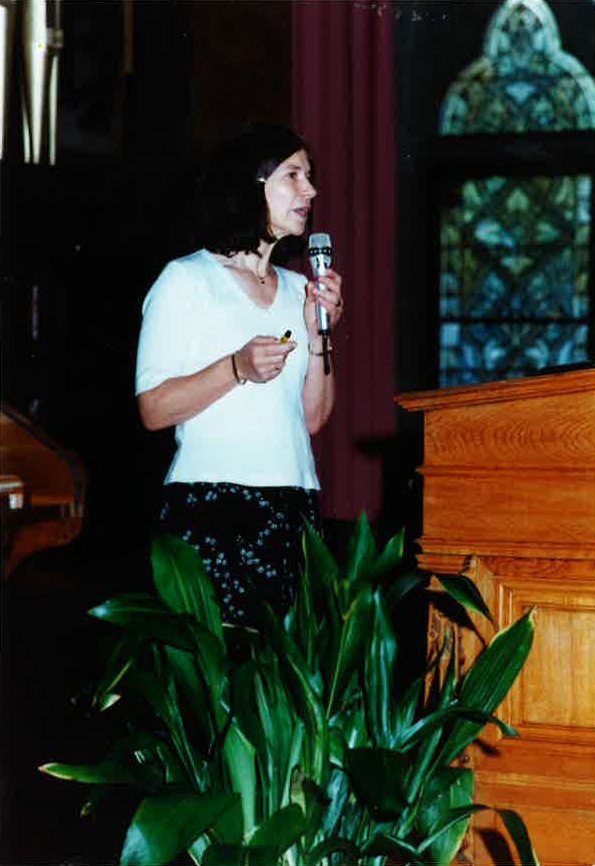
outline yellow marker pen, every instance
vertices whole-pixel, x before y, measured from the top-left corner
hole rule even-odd
[[[282,343],[282,344],[287,342],[291,336],[291,330],[287,330],[280,339],[280,343]]]

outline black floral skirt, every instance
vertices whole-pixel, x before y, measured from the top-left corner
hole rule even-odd
[[[162,505],[158,520],[158,529],[175,535],[189,542],[199,553],[215,587],[224,622],[258,627],[263,602],[267,601],[280,616],[284,616],[294,600],[303,566],[302,538],[305,518],[320,533],[321,523],[317,491],[293,487],[268,487],[258,488],[229,483],[169,483],[163,487]]]

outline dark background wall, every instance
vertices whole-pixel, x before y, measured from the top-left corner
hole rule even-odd
[[[106,530],[132,548],[145,528],[172,449],[172,434],[148,435],[140,429],[133,392],[135,354],[143,295],[169,258],[191,252],[193,192],[202,157],[215,140],[252,114],[288,122],[290,111],[289,4],[270,2],[135,2],[133,32],[126,38],[122,3],[71,0],[64,4],[65,45],[61,60],[57,166],[53,167],[22,165],[17,99],[13,99],[8,158],[2,166],[3,302],[3,398],[34,419],[63,445],[77,452],[87,467],[90,480],[86,530],[105,539]],[[31,340],[32,287],[38,288],[39,339]],[[123,67],[125,53],[132,68],[127,75]]]
[[[206,149],[230,128],[252,114],[290,121],[290,7],[285,2],[190,2],[138,0],[127,7],[134,13],[132,34],[124,35],[124,3],[101,0],[68,0],[64,5],[65,44],[61,57],[57,166],[22,165],[18,94],[19,68],[15,61],[8,154],[1,166],[2,296],[2,398],[29,415],[56,440],[79,455],[89,475],[89,490],[83,532],[71,545],[31,556],[4,584],[2,594],[2,777],[0,863],[57,865],[85,853],[78,863],[107,863],[114,842],[101,830],[77,817],[84,797],[81,787],[43,777],[35,768],[49,759],[89,760],[89,719],[69,698],[89,683],[103,636],[85,610],[112,594],[148,584],[150,522],[172,448],[170,433],[148,435],[139,424],[133,390],[136,345],[143,297],[168,258],[191,251],[193,188]],[[33,287],[38,292],[39,340],[31,340]]]

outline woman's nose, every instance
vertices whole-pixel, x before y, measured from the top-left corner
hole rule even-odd
[[[314,198],[317,194],[317,190],[307,178],[304,183],[303,194],[309,198]]]

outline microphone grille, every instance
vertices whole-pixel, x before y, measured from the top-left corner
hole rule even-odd
[[[326,248],[331,247],[331,239],[329,234],[325,233],[316,233],[310,235],[308,245],[309,250],[316,248]]]

